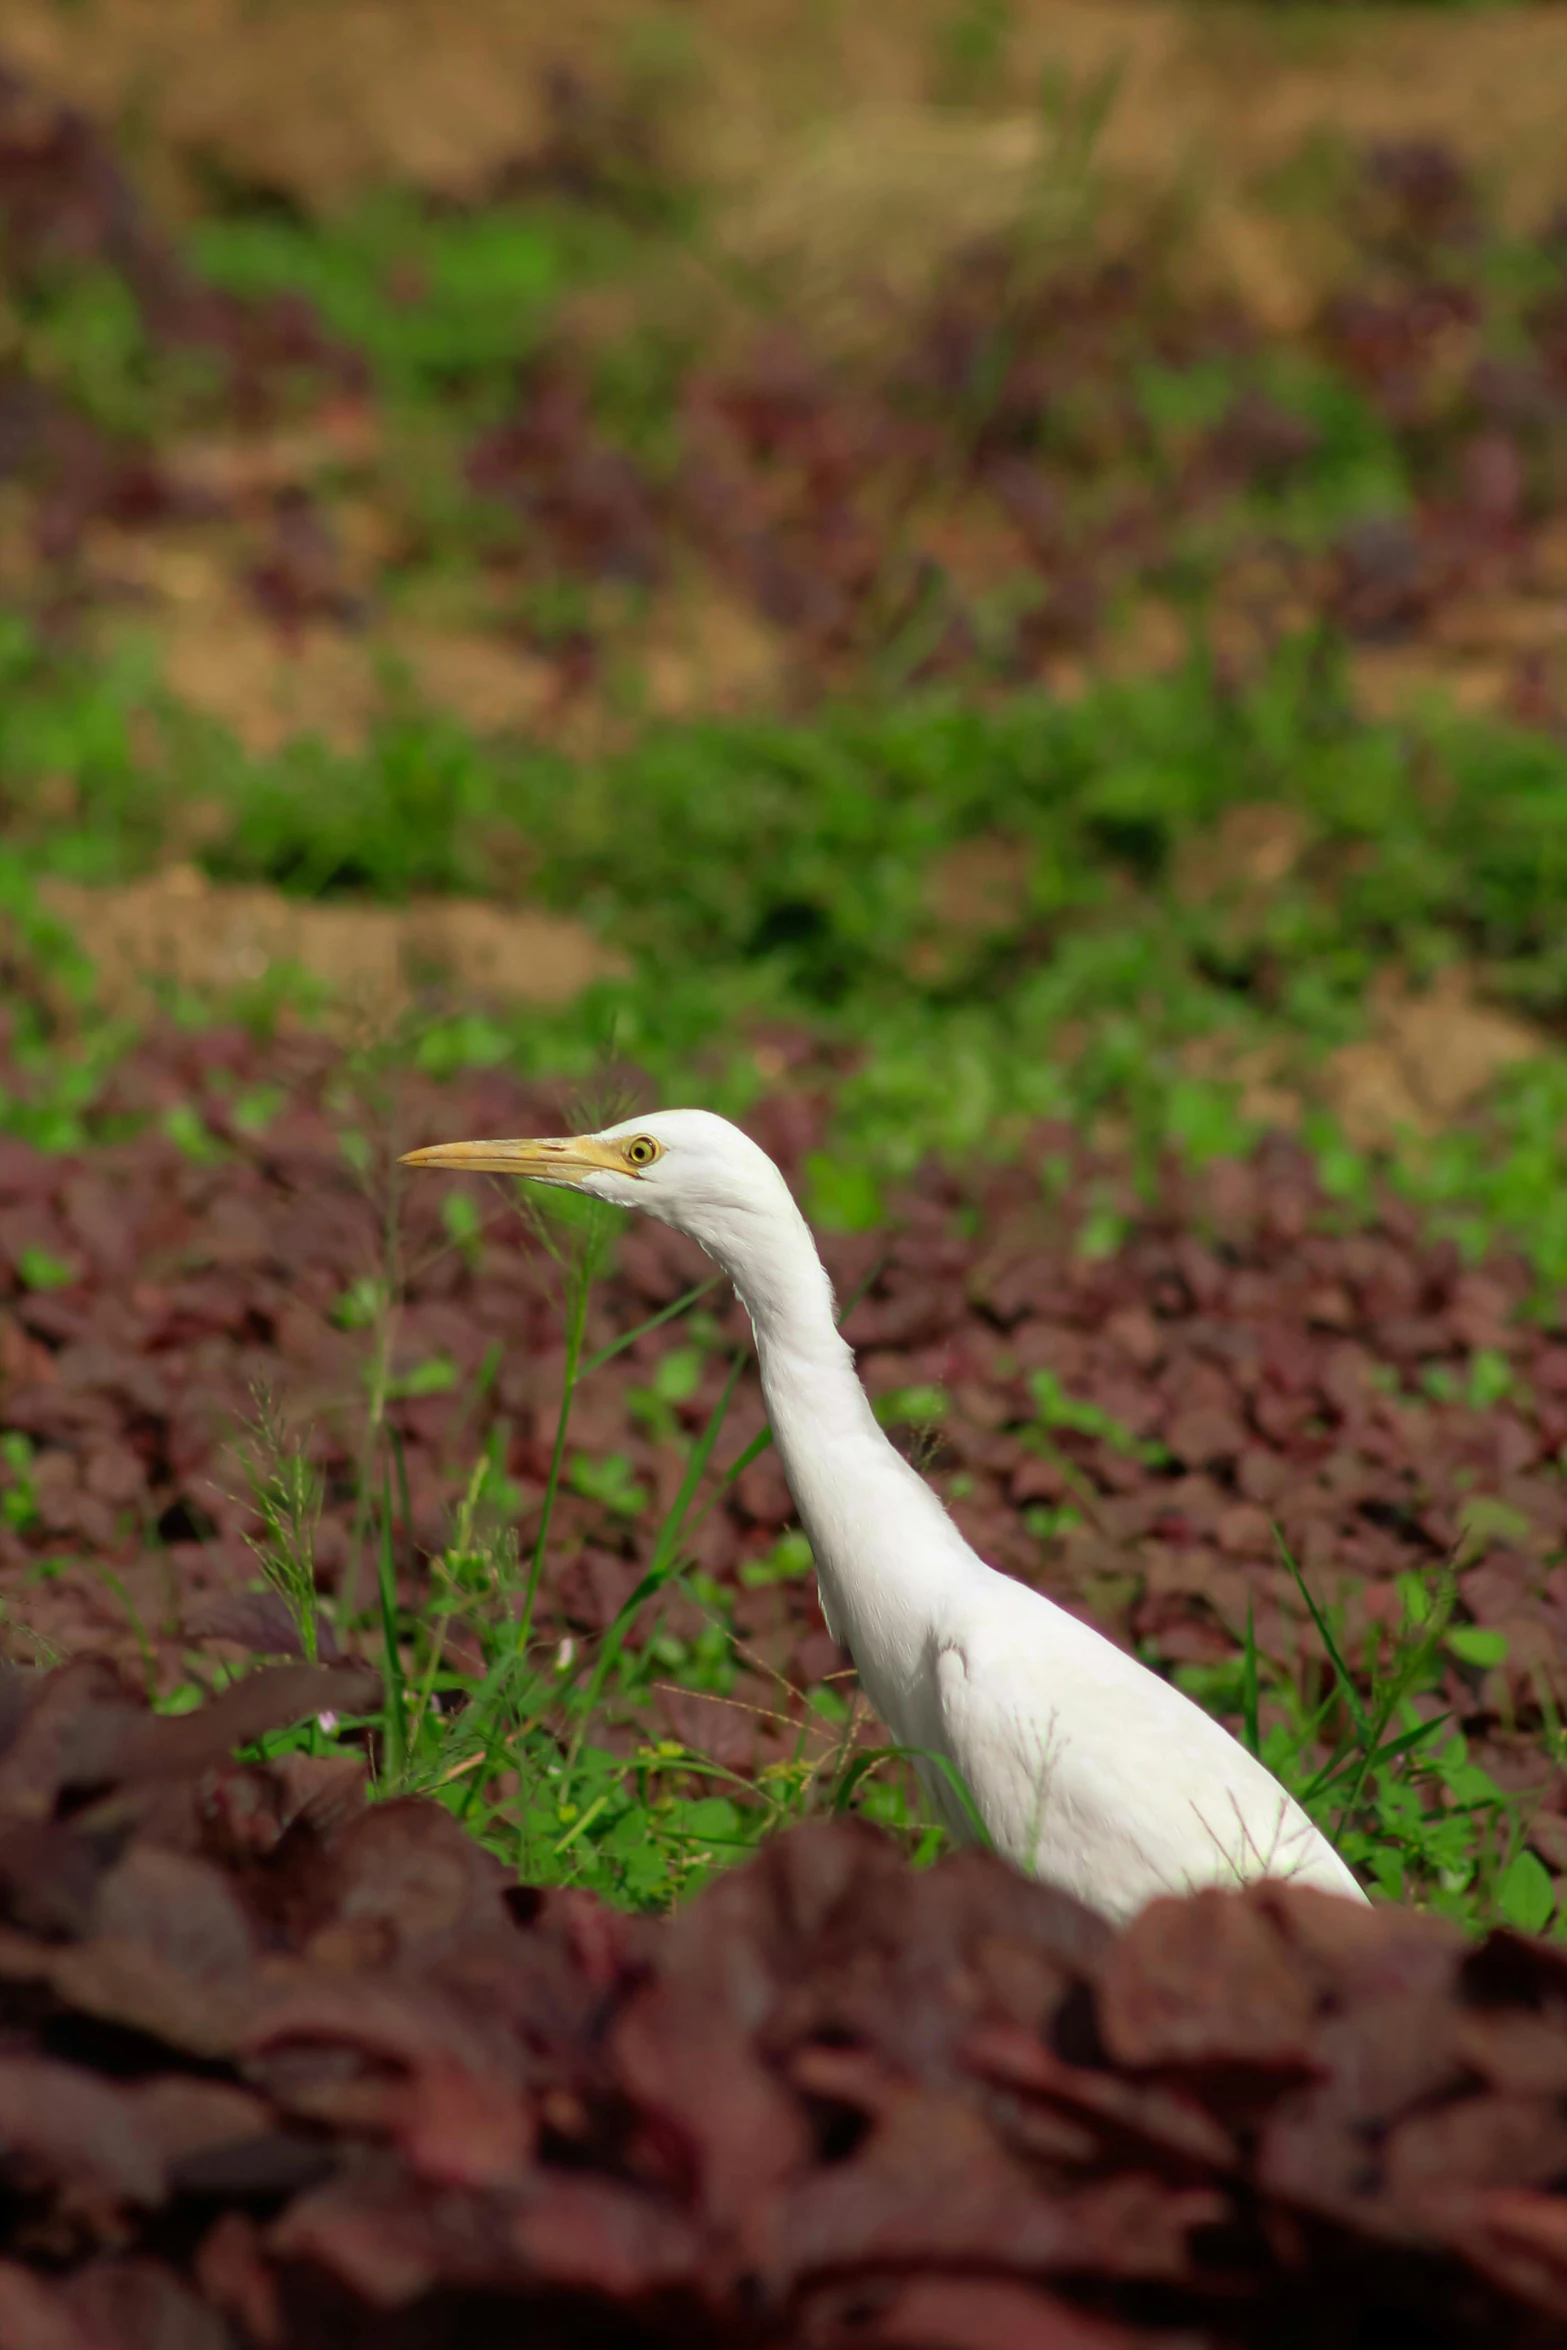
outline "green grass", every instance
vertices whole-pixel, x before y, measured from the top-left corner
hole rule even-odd
[[[614,224],[557,208],[498,205],[479,213],[432,214],[413,198],[391,193],[325,224],[265,213],[198,220],[190,229],[189,256],[205,281],[246,298],[304,297],[314,305],[329,332],[366,356],[377,391],[400,403],[457,395],[495,398],[513,387],[517,368],[534,354],[563,290],[625,266],[629,239]]]
[[[900,1836],[914,1865],[926,1865],[949,1841],[923,1809],[908,1756],[861,1733],[844,1694],[828,1685],[799,1696],[773,1674],[778,1752],[753,1778],[666,1734],[658,1724],[660,1684],[732,1702],[740,1670],[758,1663],[736,1631],[731,1595],[692,1566],[686,1538],[767,1440],[765,1435],[719,1468],[733,1376],[702,1433],[687,1439],[683,1485],[654,1531],[643,1577],[599,1639],[541,1640],[533,1616],[577,1394],[604,1359],[581,1356],[587,1304],[619,1217],[591,1202],[550,1197],[539,1218],[558,1265],[568,1358],[551,1476],[525,1553],[518,1549],[516,1495],[492,1446],[480,1447],[419,1607],[404,1604],[398,1565],[408,1566],[407,1506],[397,1440],[370,1405],[363,1459],[363,1543],[376,1572],[363,1608],[344,1592],[327,1612],[382,1664],[384,1705],[372,1719],[313,1723],[264,1749],[341,1747],[369,1755],[376,1794],[420,1793],[444,1804],[525,1882],[580,1884],[631,1908],[665,1908],[798,1818],[854,1810]],[[1318,1644],[1286,1658],[1259,1655],[1250,1615],[1225,1663],[1176,1668],[1177,1685],[1231,1723],[1381,1897],[1410,1901],[1476,1929],[1499,1919],[1529,1931],[1566,1930],[1550,1876],[1526,1845],[1532,1798],[1507,1793],[1471,1757],[1440,1701],[1446,1661],[1477,1677],[1505,1661],[1505,1636],[1455,1623],[1453,1573],[1401,1578],[1399,1621],[1349,1654],[1341,1609],[1323,1606],[1291,1563]],[[318,1623],[310,1562],[316,1482],[275,1407],[264,1399],[251,1435],[249,1470],[264,1531],[256,1546],[263,1580],[282,1595],[311,1654]],[[1131,1443],[1125,1433],[1042,1376],[1036,1383],[1041,1447],[1070,1427]],[[812,1571],[809,1547],[795,1531],[741,1572],[744,1587],[794,1581]],[[697,1314],[690,1344],[665,1355],[646,1398],[655,1408],[714,1340]],[[11,1443],[0,1517],[26,1525],[31,1457]],[[908,1390],[882,1400],[884,1420],[939,1421],[940,1391]],[[652,1316],[609,1351],[698,1310],[705,1288]],[[677,1593],[696,1611],[701,1630],[676,1637],[663,1611]],[[210,1666],[192,1657],[192,1678],[161,1701],[184,1708],[211,1679]],[[1543,1688],[1544,1739],[1559,1760],[1567,1756],[1562,1726]]]
[[[1199,651],[1179,675],[1098,687],[1071,705],[1030,693],[982,705],[926,694],[878,707],[831,709],[809,723],[712,721],[654,728],[629,752],[592,763],[473,737],[455,720],[398,700],[361,756],[304,739],[265,761],[247,758],[224,731],[170,705],[145,668],[83,669],[45,655],[14,623],[0,643],[0,785],[32,864],[86,879],[125,877],[148,864],[197,779],[218,813],[205,861],[218,877],[267,881],[305,896],[483,888],[499,833],[512,833],[534,859],[535,895],[586,914],[650,961],[763,970],[799,1009],[825,1013],[881,992],[949,1008],[1009,977],[1023,947],[1034,963],[1063,936],[1125,931],[1131,892],[1160,893],[1178,849],[1238,805],[1268,800],[1298,811],[1313,835],[1307,867],[1260,906],[1218,918],[1161,905],[1196,976],[1318,1028],[1347,1029],[1349,1008],[1390,951],[1426,973],[1458,953],[1483,961],[1498,993],[1553,1017],[1567,1007],[1567,752],[1549,738],[1437,712],[1418,724],[1367,724],[1352,717],[1327,647],[1297,645],[1253,688],[1235,695],[1218,685]],[[967,840],[998,832],[1017,846],[1021,902],[991,933],[934,970],[919,957],[942,930],[927,897],[934,861]],[[64,824],[29,803],[41,777],[69,782],[76,808]],[[163,729],[159,751],[147,758],[147,721]]]
[[[581,1348],[590,1292],[619,1216],[572,1196],[550,1196],[535,1213],[541,1237],[558,1265],[568,1362],[549,1478],[526,1555],[517,1547],[516,1496],[491,1448],[477,1454],[445,1548],[427,1563],[428,1591],[417,1610],[402,1604],[397,1563],[408,1559],[406,1503],[397,1441],[371,1399],[363,1455],[362,1542],[375,1567],[375,1595],[359,1610],[350,1589],[332,1612],[381,1662],[384,1704],[374,1719],[310,1724],[264,1750],[335,1743],[370,1753],[377,1794],[422,1793],[440,1801],[526,1882],[580,1884],[631,1907],[666,1907],[790,1821],[814,1812],[853,1809],[899,1835],[920,1865],[942,1848],[942,1832],[922,1817],[905,1756],[854,1742],[851,1706],[829,1686],[810,1692],[803,1706],[773,1671],[780,1751],[753,1779],[660,1732],[654,1713],[660,1683],[728,1700],[742,1666],[757,1664],[734,1627],[731,1595],[692,1566],[681,1541],[761,1448],[753,1443],[720,1470],[715,1463],[735,1382],[732,1375],[704,1433],[688,1443],[686,1477],[654,1534],[646,1573],[599,1640],[540,1641],[533,1620],[578,1387],[609,1354],[583,1362]],[[285,1599],[308,1653],[318,1637],[310,1559],[316,1480],[271,1401],[262,1398],[247,1451],[263,1532],[256,1545],[263,1580]],[[810,1568],[798,1536],[786,1536],[758,1570],[766,1579],[792,1579]],[[18,1521],[28,1506],[30,1458],[6,1456],[13,1474],[0,1508]],[[701,1613],[702,1630],[682,1639],[664,1625],[661,1605],[678,1593]],[[648,1398],[655,1406],[681,1383],[680,1353],[665,1356]],[[193,1680],[162,1701],[183,1708],[211,1671],[193,1657]],[[602,1735],[608,1720],[633,1727],[631,1753],[613,1751]],[[676,1317],[667,1308],[621,1339],[610,1353]],[[390,1324],[393,1290],[386,1286],[380,1308]],[[702,1291],[678,1303],[687,1314]]]
[[[1451,1570],[1430,1579],[1410,1573],[1400,1578],[1401,1616],[1388,1641],[1368,1633],[1361,1658],[1347,1656],[1341,1613],[1321,1606],[1286,1553],[1324,1654],[1293,1667],[1259,1656],[1250,1611],[1238,1655],[1215,1665],[1177,1667],[1173,1679],[1198,1702],[1237,1721],[1246,1744],[1297,1798],[1375,1893],[1448,1916],[1474,1931],[1498,1920],[1528,1932],[1567,1931],[1550,1874],[1525,1842],[1541,1794],[1509,1794],[1476,1762],[1441,1704],[1444,1651],[1475,1676],[1506,1661],[1506,1635],[1452,1622],[1456,1590]],[[1558,1710],[1542,1682],[1543,1740],[1559,1767],[1567,1757]]]
[[[223,201],[185,225],[179,259],[194,281],[253,304],[282,300],[309,303],[331,344],[363,361],[370,391],[396,415],[447,407],[457,423],[496,408],[515,394],[520,372],[540,352],[565,298],[582,290],[633,278],[661,245],[690,239],[699,219],[693,197],[673,185],[624,202],[608,187],[570,202],[544,193],[467,209],[433,207],[411,191],[388,187],[325,219],[309,219],[286,208]],[[107,430],[145,439],[212,409],[222,398],[220,366],[211,355],[160,342],[149,329],[129,281],[106,265],[52,259],[25,267],[13,260],[3,276],[23,359],[35,374]],[[321,390],[309,361],[299,362],[293,389],[302,408]]]
[[[881,1182],[934,1150],[996,1149],[1038,1117],[1112,1122],[1147,1161],[1169,1144],[1198,1159],[1247,1146],[1236,1086],[1192,1071],[1190,1048],[1206,1037],[1233,1054],[1283,1040],[1300,1075],[1365,1031],[1368,989],[1389,963],[1419,982],[1462,960],[1494,999],[1551,1026],[1567,1015],[1567,750],[1551,739],[1438,711],[1397,727],[1354,718],[1327,647],[1296,645],[1247,693],[1223,690],[1199,653],[1179,675],[1096,688],[1070,706],[1033,694],[977,704],[931,694],[792,723],[713,721],[658,728],[622,755],[587,763],[469,735],[454,721],[398,699],[362,756],[303,741],[264,761],[168,702],[144,666],[86,670],[42,652],[16,627],[0,646],[0,789],[13,811],[0,895],[25,957],[84,987],[84,964],[31,894],[38,870],[104,880],[141,871],[190,794],[222,812],[205,860],[216,875],[321,895],[483,889],[500,837],[527,843],[537,899],[578,913],[633,960],[634,974],[562,1012],[437,1011],[408,1047],[433,1074],[503,1062],[545,1075],[587,1075],[612,1044],[660,1087],[742,1110],[761,1084],[746,1039],[761,1020],[800,1022],[848,1054],[832,1149],[814,1169],[815,1204],[829,1222],[874,1222]],[[1552,1053],[1509,1074],[1490,1118],[1398,1154],[1394,1178],[1474,1251],[1501,1235],[1528,1247],[1547,1280],[1567,1276],[1562,1060]],[[1262,801],[1293,811],[1309,843],[1295,871],[1255,899],[1189,905],[1172,883],[1181,856],[1236,807]],[[89,1021],[67,1051],[35,1033],[29,1080],[0,1105],[3,1122],[44,1139],[77,1137],[113,1038]],[[985,931],[944,927],[931,893],[945,857],[986,836],[1010,844],[1018,895]],[[1320,1118],[1308,1135],[1347,1204],[1368,1199],[1379,1170]],[[39,777],[67,778],[76,806],[69,823],[43,815],[34,795]]]

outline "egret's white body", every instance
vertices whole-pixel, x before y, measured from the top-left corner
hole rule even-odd
[[[1161,1894],[1276,1875],[1363,1900],[1351,1871],[1273,1776],[1215,1721],[1158,1676],[1048,1599],[987,1565],[966,1542],[932,1490],[882,1433],[835,1320],[832,1290],[807,1224],[776,1165],[740,1130],[708,1112],[681,1110],[652,1114],[579,1139],[452,1144],[409,1155],[414,1163],[529,1175],[648,1213],[691,1236],[730,1276],[752,1322],[771,1431],[816,1564],[822,1610],[832,1636],[851,1653],[867,1697],[900,1746],[956,1765],[995,1847],[1015,1863],[1119,1920]],[[921,1761],[921,1777],[940,1815],[959,1836],[970,1832],[965,1809],[942,1768]]]

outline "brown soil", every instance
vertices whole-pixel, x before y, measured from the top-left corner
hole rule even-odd
[[[850,248],[861,207],[879,245],[888,195],[915,190],[919,213],[898,212],[899,242],[940,248],[973,232],[991,182],[1009,207],[1032,160],[1032,96],[1048,69],[1079,99],[1107,74],[1118,77],[1099,152],[1111,173],[1161,201],[1190,190],[1225,215],[1231,260],[1270,306],[1280,301],[1278,222],[1260,196],[1279,169],[1316,145],[1429,137],[1451,143],[1532,212],[1561,188],[1560,122],[1567,103],[1567,26],[1552,8],[1410,16],[1399,11],[1245,10],[1154,0],[1026,0],[977,121],[931,105],[946,0],[811,13],[779,0],[695,0],[667,20],[641,0],[589,0],[562,18],[502,0],[475,0],[456,13],[432,0],[288,0],[98,0],[78,11],[43,0],[11,0],[6,46],[24,68],[111,121],[134,114],[142,167],[163,185],[186,187],[205,164],[321,207],[391,181],[469,197],[550,136],[546,81],[563,64],[620,87],[680,131],[692,172],[760,205],[748,232],[767,245],[788,222],[807,238],[813,214]]]
[[[424,990],[436,985],[466,1004],[568,1001],[597,979],[623,972],[625,963],[575,921],[536,910],[507,908],[488,900],[432,899],[403,907],[299,901],[268,889],[216,886],[195,866],[176,864],[123,888],[97,888],[51,879],[39,883],[41,903],[73,926],[95,963],[99,1001],[112,1012],[145,1015],[169,986],[221,1001],[295,970],[323,985],[354,1032],[389,1030]]]
[[[1362,1147],[1385,1148],[1402,1133],[1431,1134],[1480,1101],[1499,1072],[1549,1049],[1544,1033],[1472,999],[1464,973],[1456,967],[1424,996],[1412,996],[1393,984],[1374,991],[1372,1038],[1341,1049],[1332,1057],[1327,1074],[1328,1093],[1351,1140]]]

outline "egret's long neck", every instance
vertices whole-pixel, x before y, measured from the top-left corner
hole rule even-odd
[[[752,1321],[766,1406],[779,1458],[813,1549],[828,1620],[865,1665],[860,1640],[867,1623],[877,1623],[881,1648],[923,1638],[935,1589],[973,1560],[935,1495],[890,1443],[874,1417],[848,1348],[836,1325],[831,1287],[805,1220],[795,1211],[756,1228],[732,1227],[717,1250]]]
[[[773,1432],[793,1484],[793,1456],[802,1452],[811,1437],[850,1433],[882,1449],[886,1445],[858,1378],[851,1351],[837,1329],[831,1285],[807,1224],[791,1203],[789,1213],[769,1216],[765,1223],[736,1222],[724,1232],[718,1254],[751,1320]]]

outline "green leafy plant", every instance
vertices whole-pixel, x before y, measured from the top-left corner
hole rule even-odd
[[[248,1538],[267,1583],[284,1604],[296,1632],[301,1652],[308,1661],[316,1661],[319,1645],[315,1557],[315,1541],[322,1500],[321,1480],[300,1443],[286,1429],[275,1397],[266,1388],[256,1388],[253,1399],[255,1412],[244,1457],[252,1501],[263,1530],[260,1536]]]
[[[1164,1447],[1143,1442],[1099,1406],[1069,1395],[1054,1374],[1045,1369],[1031,1373],[1029,1383],[1038,1416],[1039,1426],[1046,1431],[1069,1431],[1095,1438],[1127,1457],[1158,1465],[1168,1457]]]
[[[76,1268],[38,1244],[25,1244],[18,1253],[16,1270],[25,1289],[36,1291],[45,1291],[71,1284],[77,1277]]]
[[[531,1881],[581,1882],[618,1901],[658,1906],[677,1898],[803,1812],[852,1806],[899,1833],[921,1862],[942,1848],[942,1833],[925,1819],[905,1755],[856,1745],[858,1713],[829,1685],[799,1697],[736,1631],[734,1594],[695,1569],[690,1546],[703,1517],[769,1441],[765,1429],[721,1469],[717,1461],[743,1357],[730,1355],[720,1391],[694,1435],[682,1420],[721,1341],[701,1306],[713,1283],[704,1281],[590,1357],[582,1347],[594,1287],[612,1245],[615,1217],[582,1215],[573,1194],[546,1194],[535,1227],[557,1269],[569,1364],[557,1417],[554,1479],[540,1496],[526,1552],[517,1542],[518,1493],[506,1474],[503,1432],[497,1422],[476,1454],[444,1548],[418,1565],[422,1599],[409,1604],[412,1524],[401,1444],[385,1412],[390,1382],[366,1384],[362,1521],[376,1576],[369,1619],[358,1616],[346,1585],[333,1610],[339,1637],[379,1648],[384,1699],[373,1721],[320,1721],[298,1734],[305,1744],[369,1742],[377,1792],[420,1791],[441,1801]],[[683,1316],[691,1337],[663,1353],[641,1399],[653,1425],[687,1455],[679,1488],[653,1531],[643,1576],[598,1640],[540,1643],[532,1616],[562,1481],[602,1502],[613,1516],[648,1498],[630,1487],[625,1460],[570,1451],[571,1399],[597,1368]],[[269,1398],[259,1399],[250,1463],[263,1569],[302,1626],[314,1623],[313,1529],[320,1487]],[[755,1773],[739,1772],[655,1727],[655,1701],[666,1686],[734,1704],[741,1667],[772,1684],[773,1759]],[[797,1533],[783,1537],[747,1581],[790,1581],[811,1571],[810,1549]],[[390,1250],[375,1302],[387,1328],[397,1315],[397,1252]],[[674,1634],[663,1613],[674,1593],[699,1614],[701,1629]],[[603,1733],[609,1723],[637,1726],[632,1753],[611,1749]],[[362,1127],[367,1175],[383,1157],[377,1136]],[[366,1324],[373,1366],[385,1354],[381,1324]],[[495,1371],[492,1362],[477,1375],[478,1402]]]
[[[25,1533],[38,1522],[38,1502],[33,1473],[35,1455],[31,1440],[20,1431],[8,1430],[0,1434],[0,1467],[5,1473],[0,1489],[0,1522],[18,1533]]]
[[[1281,1542],[1279,1546],[1322,1647],[1327,1676],[1260,1655],[1250,1610],[1237,1656],[1219,1666],[1178,1668],[1178,1682],[1213,1711],[1239,1718],[1242,1736],[1370,1884],[1387,1898],[1413,1901],[1474,1926],[1498,1915],[1540,1932],[1555,1912],[1551,1877],[1524,1843],[1526,1823],[1521,1807],[1476,1763],[1439,1702],[1443,1650],[1476,1667],[1500,1661],[1496,1635],[1452,1622],[1457,1587],[1450,1570],[1430,1581],[1408,1574],[1400,1582],[1401,1613],[1382,1642],[1370,1635],[1358,1671],[1349,1659],[1334,1612],[1323,1606]]]

